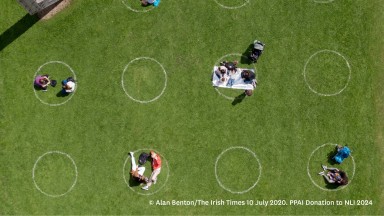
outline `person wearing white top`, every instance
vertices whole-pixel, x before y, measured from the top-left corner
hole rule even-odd
[[[66,93],[70,93],[74,92],[76,84],[74,84],[76,83],[72,81],[68,81],[64,87]]]
[[[216,76],[219,78],[218,83],[221,84],[225,83],[228,79],[228,71],[226,67],[222,66],[218,67],[218,69],[216,70],[215,71]]]
[[[71,77],[70,77],[67,79],[62,81],[62,95],[67,95],[75,91],[76,85],[75,80]]]

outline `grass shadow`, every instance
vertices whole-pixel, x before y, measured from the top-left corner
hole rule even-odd
[[[67,93],[62,90],[61,90],[55,95],[58,97],[65,97],[69,95],[69,93]]]
[[[324,177],[323,175],[322,177],[323,179],[326,186],[325,185],[326,188],[331,190],[336,189],[340,186],[339,184],[335,184],[329,183],[328,182]]]
[[[42,87],[35,84],[33,86],[36,91],[40,91],[44,90]]]
[[[0,51],[1,51],[16,40],[22,35],[30,28],[41,19],[36,15],[32,15],[26,14],[19,20],[0,35]]]
[[[245,92],[242,93],[235,98],[232,103],[233,107],[234,106],[238,104],[241,103],[246,96]]]
[[[141,183],[134,179],[132,175],[130,174],[129,182],[128,182],[130,187],[137,187],[141,185]]]
[[[59,1],[38,12],[37,14],[31,15],[28,13],[26,14],[14,24],[5,31],[0,35],[0,52],[16,40],[22,35],[36,23],[43,17],[56,7],[56,6],[62,2],[62,0],[59,0]]]

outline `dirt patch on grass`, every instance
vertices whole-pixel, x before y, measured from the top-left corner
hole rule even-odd
[[[70,6],[71,0],[62,0],[50,6],[39,12],[38,13],[38,17],[42,20],[46,20],[50,19],[60,12],[61,11],[65,9],[69,4]]]

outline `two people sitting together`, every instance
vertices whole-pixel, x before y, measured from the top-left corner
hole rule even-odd
[[[157,177],[160,173],[161,171],[161,167],[162,163],[160,155],[155,152],[151,150],[150,153],[151,154],[143,153],[140,154],[138,162],[139,163],[137,166],[134,156],[134,152],[128,152],[131,157],[131,164],[132,164],[130,173],[133,179],[137,182],[141,184],[145,184],[146,185],[141,188],[144,190],[149,190],[149,188],[152,184],[156,184],[157,182]],[[144,176],[145,169],[145,164],[148,158],[149,160],[150,158],[151,162],[152,172],[150,177],[148,178]]]
[[[55,87],[57,82],[56,80],[50,80],[50,78],[48,74],[44,75],[37,75],[34,81],[34,85],[37,89],[41,89],[42,91],[46,91],[48,90],[48,86],[51,85],[53,87]],[[74,92],[76,87],[76,83],[74,79],[72,77],[68,77],[68,78],[62,81],[62,88],[61,93],[64,95]]]
[[[342,185],[347,185],[348,183],[348,178],[347,174],[343,171],[336,168],[328,168],[327,166],[323,165],[322,164],[323,171],[320,172],[319,175],[323,176],[326,181],[331,184]],[[349,157],[351,151],[350,150],[347,146],[336,145],[337,153],[332,158],[332,160],[339,164],[340,164],[344,161],[343,160]]]

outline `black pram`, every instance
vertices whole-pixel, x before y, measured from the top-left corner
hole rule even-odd
[[[256,40],[255,40],[253,44],[253,47],[251,52],[249,58],[253,63],[257,63],[258,58],[259,58],[262,53],[264,49],[265,44],[260,41]]]

